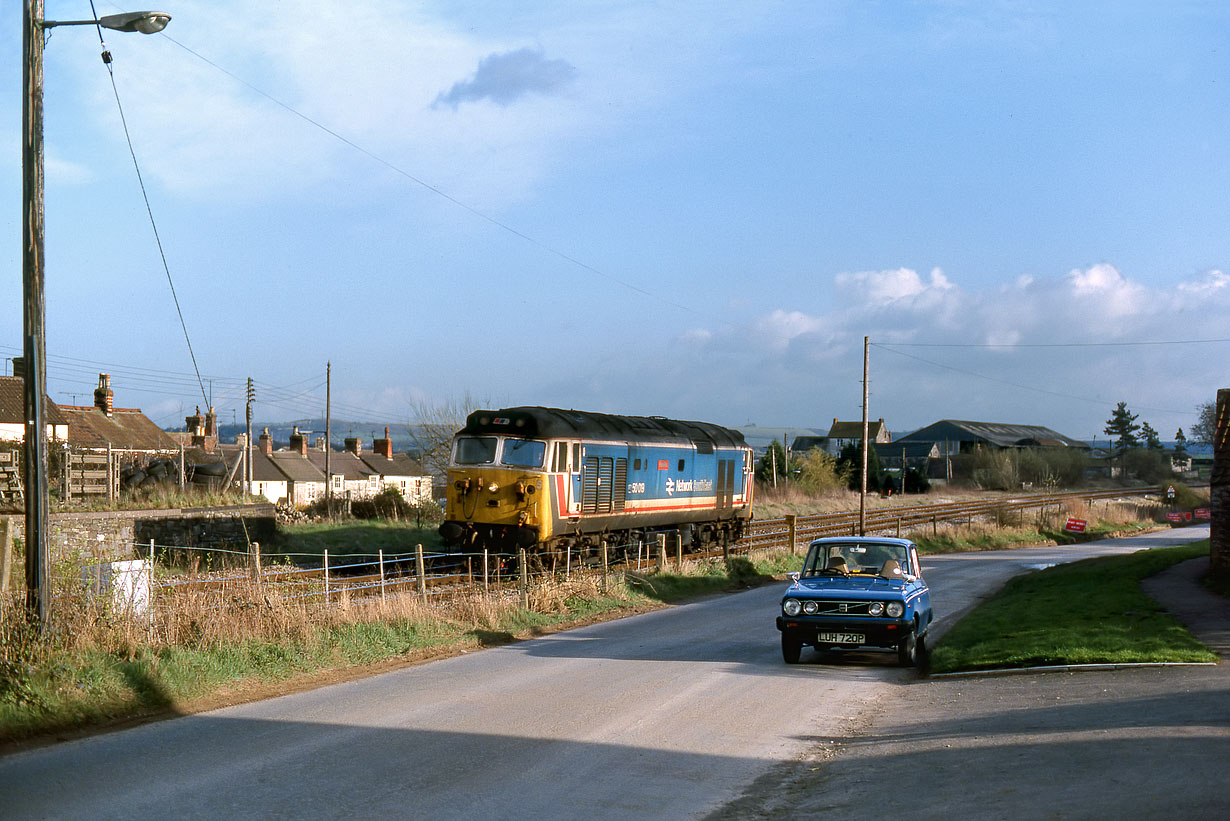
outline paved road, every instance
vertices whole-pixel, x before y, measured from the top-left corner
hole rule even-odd
[[[776,765],[814,755],[819,740],[855,737],[915,673],[892,666],[892,655],[866,654],[863,663],[783,665],[772,617],[780,588],[771,586],[406,669],[358,681],[21,753],[0,759],[0,794],[5,818],[214,817],[382,817],[411,814],[431,818],[603,818],[696,816],[731,805],[759,780],[774,777]],[[927,574],[940,614],[961,611],[1025,564],[1050,564],[1073,552],[1048,548],[927,560]],[[1077,548],[1078,553],[1124,552],[1194,532],[1188,530],[1135,539],[1128,544]]]

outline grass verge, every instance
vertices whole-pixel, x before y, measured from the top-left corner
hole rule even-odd
[[[1218,659],[1141,590],[1140,581],[1176,563],[1208,554],[1209,544],[1205,541],[1182,546],[1144,551],[1126,556],[1090,559],[1012,578],[998,595],[978,606],[941,639],[930,656],[932,673],[1063,664],[1155,662],[1210,662]]]

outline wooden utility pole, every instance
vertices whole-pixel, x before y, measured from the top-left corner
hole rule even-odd
[[[331,461],[331,362],[327,362],[326,387],[326,426],[325,449],[326,497],[326,510],[330,520],[333,516]]]
[[[23,446],[23,488],[25,504],[25,532],[26,607],[41,627],[45,627],[49,609],[47,534],[49,527],[49,506],[47,482],[45,407],[44,194],[43,131],[43,0],[27,0],[23,6],[23,69],[24,91],[22,114],[23,244],[23,309],[24,323],[23,356],[24,371],[23,390],[25,428]]]
[[[252,456],[253,452],[252,439],[252,420],[253,416],[252,407],[255,395],[253,380],[249,376],[247,383],[245,416],[246,420],[246,445],[247,457],[245,467],[245,485],[244,489],[245,495],[251,495],[253,479]]]
[[[859,535],[866,535],[865,523],[866,515],[866,503],[869,442],[868,443],[869,431],[868,404],[869,396],[869,337],[865,335],[863,354],[863,390],[862,413],[862,441],[859,520]]]
[[[1210,483],[1211,511],[1210,563],[1212,573],[1222,578],[1230,578],[1230,388],[1223,388],[1217,392],[1214,425],[1214,464]]]

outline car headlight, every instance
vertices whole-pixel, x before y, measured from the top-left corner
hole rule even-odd
[[[785,600],[782,606],[783,612],[788,616],[797,616],[801,610],[801,603],[796,599],[791,598]]]
[[[810,615],[815,614],[819,608],[818,602],[810,600],[803,603],[803,609],[804,613]]]
[[[873,617],[878,617],[882,615],[884,611],[884,602],[871,602],[868,607],[868,614]]]
[[[904,613],[904,604],[900,602],[889,602],[885,609],[887,616],[894,618],[900,618]]]

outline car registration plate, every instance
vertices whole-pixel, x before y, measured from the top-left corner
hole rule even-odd
[[[820,642],[840,644],[863,644],[865,640],[864,634],[846,633],[820,633],[817,638]]]

